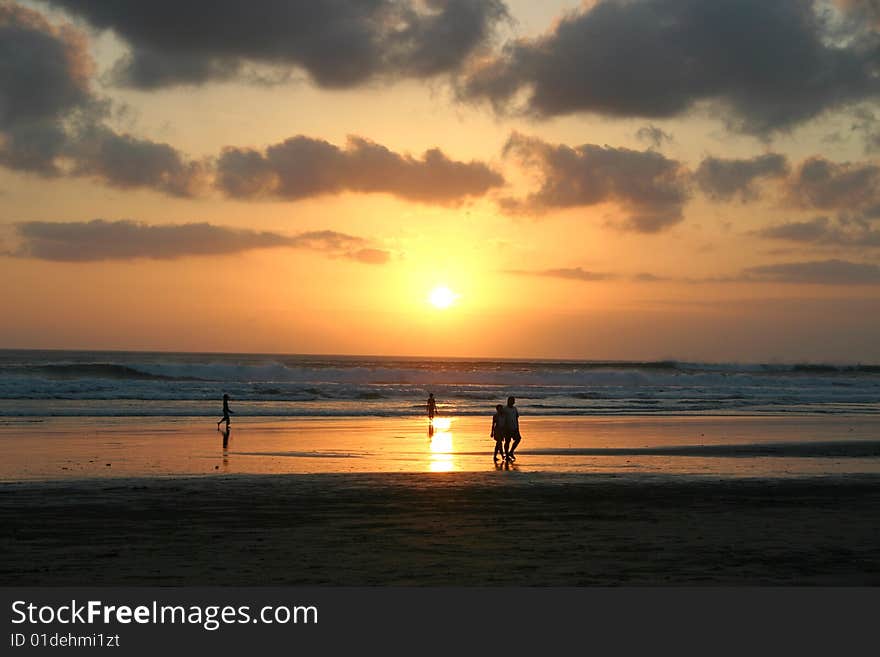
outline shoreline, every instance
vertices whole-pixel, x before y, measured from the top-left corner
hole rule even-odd
[[[386,472],[494,472],[488,417],[439,417],[432,432],[424,418],[335,418],[236,419],[227,441],[213,419],[187,418],[180,420],[130,418],[46,419],[42,422],[0,424],[0,482],[142,477],[185,477],[194,475]],[[523,439],[514,468],[523,472],[602,474],[625,473],[759,477],[880,473],[880,416],[774,418],[713,416],[587,418],[523,417]]]

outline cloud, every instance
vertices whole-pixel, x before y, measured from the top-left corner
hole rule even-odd
[[[880,4],[875,0],[835,0],[835,2],[850,18],[859,23],[866,23],[870,26],[875,28],[880,25]]]
[[[820,3],[809,0],[642,0],[598,0],[562,16],[548,32],[536,38],[514,40],[495,56],[483,58],[457,82],[460,98],[490,101],[499,111],[521,111],[543,118],[588,111],[606,116],[658,118],[679,116],[704,106],[723,117],[730,128],[761,136],[791,128],[828,110],[877,96],[880,83],[875,74],[879,36],[854,24],[829,20]]]
[[[829,218],[825,217],[817,217],[809,221],[791,222],[780,224],[762,229],[754,233],[759,236],[768,238],[804,242],[813,242],[825,240],[831,229]]]
[[[239,76],[254,65],[305,71],[317,85],[332,88],[352,87],[377,78],[424,78],[456,71],[468,57],[488,45],[499,22],[509,19],[503,0],[313,0],[309,2],[291,2],[287,0],[254,0],[245,7],[237,0],[191,0],[182,3],[169,0],[48,0],[50,4],[82,17],[98,29],[112,30],[131,49],[114,67],[114,77],[120,83],[143,89],[185,84],[197,84]]]
[[[653,125],[647,125],[638,129],[635,136],[638,140],[648,144],[652,148],[657,149],[661,148],[664,144],[674,141],[673,135]]]
[[[55,28],[39,13],[11,3],[0,4],[0,164],[11,168],[47,175],[59,174],[56,159],[62,152],[66,143],[66,135],[63,120],[72,112],[89,108],[92,102],[89,86],[91,63],[83,38],[70,27]]]
[[[872,163],[835,163],[819,156],[806,159],[792,175],[788,182],[788,194],[790,202],[799,207],[851,211],[862,211],[868,218],[876,215],[880,202],[880,166]]]
[[[743,270],[742,279],[747,281],[781,283],[837,285],[873,285],[880,284],[880,266],[833,259],[831,260],[784,263],[754,267]]]
[[[588,271],[578,267],[576,268],[566,268],[535,270],[505,270],[503,273],[514,275],[559,278],[582,281],[599,281],[610,280],[616,278],[614,274],[599,272]]]
[[[228,148],[220,155],[217,172],[212,161],[191,159],[172,145],[117,132],[105,123],[112,103],[95,95],[89,87],[93,67],[83,34],[70,25],[52,26],[40,13],[9,3],[0,5],[0,166],[44,175],[86,177],[108,186],[126,189],[146,188],[176,197],[195,197],[208,188],[216,172],[216,186],[232,197],[243,198],[267,196],[288,199],[349,191],[390,193],[409,200],[453,205],[504,183],[502,176],[481,162],[455,162],[438,149],[429,150],[420,158],[399,154],[364,138],[352,137],[344,149],[319,140],[298,136],[260,152],[248,149]],[[433,9],[417,20],[436,21],[459,14],[466,24],[468,12],[477,11],[480,5],[456,2],[428,3]],[[274,9],[309,13],[308,6],[319,12],[328,9],[319,3],[276,4]],[[142,18],[166,3],[142,3],[128,9]],[[89,8],[117,12],[124,2],[106,4],[89,2]],[[401,34],[416,27],[415,19],[396,24]],[[411,48],[430,45],[410,35]],[[184,13],[191,11],[190,3],[174,3]],[[371,9],[364,3],[351,3],[367,11]],[[404,5],[395,5],[397,11],[404,11]],[[337,15],[334,24],[345,22]]]
[[[638,283],[650,283],[668,281],[673,279],[644,272],[623,276],[611,273],[585,270],[579,266],[575,268],[565,268],[534,270],[521,270],[517,269],[503,270],[502,273],[521,276],[558,278],[586,282],[591,282],[623,279]]]
[[[635,274],[631,279],[637,282],[660,282],[670,280],[666,277],[656,275],[651,273],[645,272]]]
[[[146,187],[177,196],[190,196],[196,193],[206,174],[204,165],[187,159],[171,146],[116,133],[103,123],[109,104],[95,96],[89,88],[93,67],[84,35],[69,25],[53,26],[39,13],[12,3],[0,4],[0,164],[11,169],[49,176],[89,176],[112,186],[127,188]]]
[[[331,257],[346,258],[369,264],[383,264],[389,260],[388,252],[370,247],[366,239],[333,231],[312,231],[289,236],[269,231],[258,231],[221,226],[205,223],[154,225],[128,220],[110,221],[97,219],[87,222],[25,222],[14,224],[19,243],[18,247],[5,255],[17,257],[66,262],[88,262],[108,260],[127,260],[140,258],[173,259],[190,256],[225,255],[256,249],[277,248],[295,248],[322,252]]]
[[[502,198],[502,207],[510,213],[540,214],[559,209],[589,206],[609,202],[619,204],[626,214],[622,228],[648,233],[661,231],[681,221],[683,207],[689,196],[686,172],[680,163],[653,151],[641,151],[588,144],[574,147],[550,144],[534,137],[513,133],[504,147],[505,154],[514,156],[525,166],[537,170],[541,177],[540,189],[522,199]]]
[[[727,159],[708,157],[701,162],[694,175],[696,181],[703,192],[714,200],[730,201],[737,197],[744,202],[756,199],[759,194],[755,184],[761,178],[783,178],[788,172],[788,164],[785,155],[769,153],[749,159]]]
[[[396,153],[381,145],[360,137],[350,137],[344,149],[328,142],[299,135],[269,147],[263,153],[252,149],[226,148],[218,159],[216,186],[229,196],[237,198],[270,197],[293,200],[325,194],[335,194],[348,191],[366,193],[385,192],[407,200],[430,203],[451,204],[459,203],[468,197],[481,196],[492,188],[504,184],[502,176],[481,162],[460,162],[449,159],[440,149],[427,150],[421,158]]]
[[[880,231],[871,229],[858,223],[834,222],[824,216],[805,221],[795,221],[778,224],[753,232],[759,237],[818,245],[852,247],[880,247]]]
[[[384,250],[371,248],[365,248],[352,251],[346,253],[346,257],[367,264],[386,264],[390,259],[390,253]]]
[[[871,110],[863,108],[858,108],[853,111],[853,122],[850,128],[850,132],[857,133],[861,135],[864,153],[871,155],[880,151],[880,122]]]
[[[122,188],[147,187],[173,196],[188,197],[197,196],[207,185],[209,170],[208,164],[186,160],[182,154],[170,145],[118,134],[103,126],[91,126],[76,136],[69,149],[73,162],[72,175],[91,177],[111,186]]]

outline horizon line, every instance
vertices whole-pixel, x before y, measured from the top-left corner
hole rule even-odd
[[[86,353],[93,352],[119,354],[165,354],[169,355],[258,356],[320,358],[368,359],[440,361],[444,360],[451,361],[527,362],[612,364],[616,363],[653,365],[666,364],[737,365],[745,366],[772,365],[851,366],[880,367],[880,362],[868,361],[794,360],[770,359],[749,361],[737,360],[699,360],[668,357],[643,359],[609,358],[523,356],[519,357],[411,355],[383,354],[268,352],[228,351],[196,351],[140,349],[70,348],[0,347],[0,352],[49,352]]]

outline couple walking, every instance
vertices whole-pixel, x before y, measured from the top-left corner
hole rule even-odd
[[[497,462],[500,453],[506,461],[515,461],[514,453],[521,440],[518,421],[519,415],[518,411],[515,407],[515,397],[509,396],[507,402],[507,406],[497,405],[496,412],[493,417],[490,435],[496,441],[493,460]]]

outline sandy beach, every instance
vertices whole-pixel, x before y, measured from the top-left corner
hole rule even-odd
[[[874,476],[784,479],[707,479],[661,476],[557,475],[500,473],[350,474],[203,477],[168,480],[142,479],[6,484],[0,491],[3,560],[0,581],[6,585],[628,585],[880,585],[880,478]]]
[[[880,585],[880,449],[875,418],[690,418],[530,418],[518,461],[507,467],[493,464],[483,418],[452,418],[427,437],[423,419],[347,418],[236,423],[225,450],[219,432],[202,420],[142,421],[137,419],[8,421],[0,429],[3,453],[0,488],[1,584],[8,585],[713,585]]]

